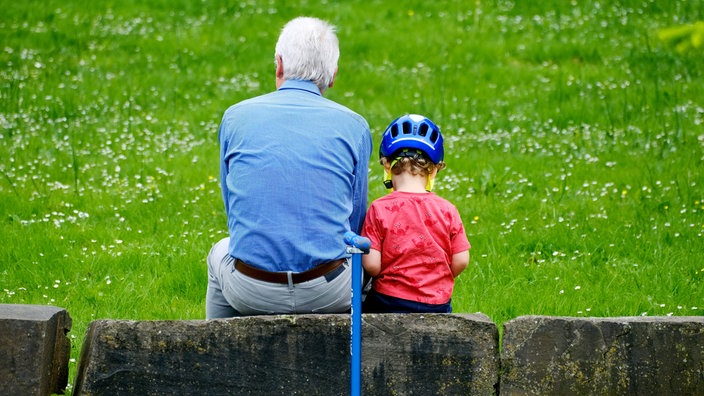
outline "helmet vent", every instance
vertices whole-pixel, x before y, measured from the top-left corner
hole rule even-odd
[[[439,135],[437,131],[433,130],[429,138],[432,143],[436,143]],[[427,125],[426,128],[427,130]]]
[[[393,125],[390,132],[392,137],[394,138],[397,137],[399,132],[398,127],[397,125]]]
[[[403,134],[411,134],[412,126],[410,122],[405,122],[402,124],[403,128]]]
[[[427,124],[421,124],[418,131],[418,135],[425,137],[427,134],[429,128]]]

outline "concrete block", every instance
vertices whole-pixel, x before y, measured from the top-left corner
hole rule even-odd
[[[68,365],[70,353],[70,341],[66,335],[70,331],[72,322],[66,310],[54,306],[0,304],[0,380],[2,394],[15,395],[49,395],[55,393],[62,394],[68,383]]]
[[[478,314],[461,315],[433,314],[368,314],[363,316],[363,335],[362,394],[367,395],[495,395],[499,379],[498,328],[486,315]]]
[[[502,341],[500,395],[543,395],[547,394],[574,395],[589,394],[610,395],[691,395],[704,393],[704,317],[632,317],[586,318],[533,316],[523,316],[505,323]]]
[[[101,320],[92,322],[87,330],[74,389],[76,395],[140,394],[145,395],[169,394],[252,395],[349,395],[350,375],[350,315],[283,315],[247,317],[207,321],[131,321]],[[363,338],[362,387],[365,395],[413,394],[494,394],[498,378],[498,329],[485,315],[364,314],[363,319]]]

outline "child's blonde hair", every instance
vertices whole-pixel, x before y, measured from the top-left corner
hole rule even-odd
[[[386,157],[381,157],[380,160],[381,165],[389,164],[391,166],[390,170],[393,175],[398,175],[404,172],[408,172],[413,175],[420,175],[427,178],[434,170],[440,171],[446,167],[445,161],[441,161],[437,164],[435,164],[425,155],[419,152],[407,152],[391,161]]]

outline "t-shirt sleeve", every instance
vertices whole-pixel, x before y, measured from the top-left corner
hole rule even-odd
[[[466,234],[461,218],[457,209],[453,206],[454,212],[450,235],[452,247],[452,254],[455,254],[471,249],[471,246]]]
[[[373,202],[368,209],[364,222],[362,230],[361,235],[368,238],[371,243],[371,248],[376,250],[381,251],[382,237],[382,233],[380,227],[378,227],[377,210]]]

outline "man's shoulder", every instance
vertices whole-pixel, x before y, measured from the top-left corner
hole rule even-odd
[[[246,108],[250,106],[256,106],[262,103],[265,103],[271,100],[270,98],[273,96],[274,92],[269,92],[260,95],[244,99],[231,105],[227,108],[226,113],[231,112],[237,111],[239,109]]]
[[[270,107],[264,104],[271,100],[266,98],[272,94],[270,93],[265,94],[245,99],[231,105],[224,111],[222,118],[222,123],[226,125],[235,121],[241,123],[245,120],[266,118],[266,113],[270,112],[268,108]]]
[[[327,98],[321,98],[327,107],[339,113],[342,115],[346,116],[362,125],[365,129],[369,129],[369,125],[366,119],[358,113],[346,106]]]

